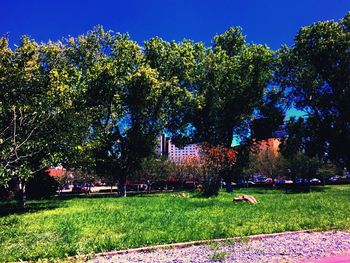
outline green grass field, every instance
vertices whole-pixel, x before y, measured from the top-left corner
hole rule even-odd
[[[100,198],[77,198],[66,200],[29,201],[27,211],[15,211],[13,203],[0,203],[1,214],[0,223],[0,261],[13,261],[44,258],[60,258],[71,255],[114,250],[156,244],[227,237],[305,229],[325,230],[333,228],[350,230],[350,186],[331,186],[324,188],[320,187],[307,194],[286,194],[282,191],[277,191],[258,189],[243,189],[235,191],[234,195],[223,192],[217,197],[207,199],[199,197],[191,193],[186,193],[187,197],[175,196],[180,193],[167,193],[121,198],[112,197]],[[260,203],[256,205],[232,202],[233,196],[242,193],[254,195]]]

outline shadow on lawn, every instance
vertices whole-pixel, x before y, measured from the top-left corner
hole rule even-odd
[[[310,188],[311,192],[323,192],[327,189],[323,186],[311,186]]]
[[[66,206],[64,202],[61,200],[44,200],[40,201],[29,201],[26,206],[26,207],[23,208],[18,206],[16,202],[12,201],[0,203],[0,216],[6,216],[14,214],[21,214],[31,212],[37,212],[43,210],[50,210]]]

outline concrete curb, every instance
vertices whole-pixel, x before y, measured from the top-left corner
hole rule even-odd
[[[252,240],[256,240],[268,238],[272,238],[278,236],[289,235],[304,234],[302,233],[321,232],[317,230],[300,230],[298,231],[291,231],[283,232],[268,234],[261,234],[248,236],[238,237],[224,238],[208,240],[201,240],[185,242],[157,245],[144,247],[121,250],[112,251],[86,255],[92,259],[98,257],[105,257],[118,255],[131,253],[146,252],[157,250],[169,249],[184,248],[188,247],[216,242],[223,242],[227,241],[244,242],[245,239]]]

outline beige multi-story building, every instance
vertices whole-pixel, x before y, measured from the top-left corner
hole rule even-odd
[[[183,148],[179,148],[172,144],[170,140],[168,141],[169,149],[168,158],[176,163],[180,163],[184,162],[187,158],[200,157],[200,148],[198,144],[191,144],[184,147]]]
[[[167,157],[168,159],[173,161],[176,163],[181,163],[188,158],[199,157],[200,155],[200,148],[198,144],[192,144],[185,146],[182,148],[176,147],[171,141],[171,139],[165,137],[165,135],[162,135],[158,137],[158,142],[156,150],[156,152],[158,155]]]

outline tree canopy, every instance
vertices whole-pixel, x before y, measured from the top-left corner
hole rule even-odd
[[[58,163],[83,171],[92,170],[97,174],[119,180],[121,190],[127,178],[138,175],[146,159],[151,160],[154,154],[158,136],[166,132],[178,147],[191,143],[206,143],[213,149],[227,149],[231,146],[234,133],[262,139],[254,129],[248,130],[253,116],[260,116],[268,134],[283,122],[286,107],[282,104],[291,105],[308,113],[307,119],[291,119],[288,125],[289,135],[282,147],[282,151],[287,157],[303,152],[309,156],[338,163],[350,168],[350,108],[348,104],[350,92],[350,12],[340,21],[318,22],[299,30],[292,47],[283,46],[278,52],[274,52],[265,45],[247,43],[241,28],[233,27],[221,34],[213,37],[213,45],[208,47],[190,40],[170,42],[157,38],[152,38],[141,45],[131,39],[129,35],[105,31],[100,25],[86,34],[56,42],[38,43],[25,35],[18,46],[10,48],[6,37],[0,38],[0,183],[5,184],[12,180],[24,183],[38,170]],[[249,158],[249,147],[241,146],[235,159],[237,169],[230,169],[241,173]]]
[[[350,168],[350,109],[349,105],[350,87],[350,12],[340,21],[332,21],[318,22],[303,28],[296,34],[294,45],[290,48],[284,47],[279,51],[280,63],[276,73],[279,84],[287,89],[289,98],[297,108],[307,112],[308,116],[304,123],[299,121],[299,125],[303,125],[302,130],[304,134],[300,143],[301,147],[307,151],[309,155],[316,156],[336,162]]]

